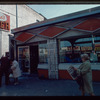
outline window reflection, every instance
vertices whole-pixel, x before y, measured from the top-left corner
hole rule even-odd
[[[39,63],[47,63],[47,44],[43,43],[39,44]]]
[[[76,40],[72,48],[72,44],[68,41],[67,40],[63,41],[60,41],[59,44],[59,62],[62,63],[81,63],[82,62],[81,59],[80,55],[86,53],[90,56],[90,61],[93,62],[100,62],[100,37],[94,37],[95,43],[95,47],[93,51],[92,42],[92,38],[91,37],[89,38],[83,38]]]
[[[18,49],[18,57],[19,65],[21,69],[23,72],[27,72],[30,66],[30,59],[29,50],[29,46],[19,46]]]

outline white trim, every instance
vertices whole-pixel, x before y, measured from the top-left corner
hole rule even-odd
[[[47,69],[48,71],[48,66],[50,65],[46,64],[38,64],[37,70],[38,69]]]
[[[80,63],[61,63],[57,66],[59,66],[59,70],[67,70],[68,67],[72,65],[73,66],[77,68],[82,64]],[[91,63],[91,66],[92,70],[100,70],[100,63]]]

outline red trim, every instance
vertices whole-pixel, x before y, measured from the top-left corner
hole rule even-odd
[[[67,79],[72,80],[71,76],[69,74],[66,70],[59,70],[59,79]],[[100,76],[99,78],[100,74],[100,70],[92,70],[92,79],[93,81],[97,81],[100,82]]]
[[[34,36],[35,35],[33,35],[29,33],[23,32],[25,33],[21,33],[17,38],[16,36],[16,40],[18,40],[22,42],[24,42],[28,40]]]
[[[59,79],[67,79],[72,80],[71,76],[69,74],[66,70],[61,70],[57,71],[59,72]]]
[[[45,30],[38,35],[41,35],[49,37],[53,37],[66,30],[65,28],[61,28],[53,26],[51,27],[50,27]]]
[[[67,71],[68,70],[60,70],[58,71],[59,75],[59,79],[61,79],[72,80],[72,78],[71,77]],[[100,70],[92,70],[92,79],[93,81],[97,81],[100,82],[100,76],[99,78],[100,74]],[[41,77],[48,78],[48,70],[46,69],[38,69],[38,74],[41,79]]]
[[[90,31],[94,31],[99,28],[100,28],[100,19],[95,18],[91,18],[87,20],[76,26],[73,28],[80,29]]]
[[[92,73],[92,77],[93,81],[100,81],[100,70],[93,70]]]
[[[38,74],[40,78],[45,77],[43,78],[48,78],[48,70],[46,69],[38,69]]]

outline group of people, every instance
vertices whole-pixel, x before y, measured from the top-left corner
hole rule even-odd
[[[94,96],[93,88],[92,83],[92,74],[91,65],[90,63],[88,54],[82,54],[81,57],[83,63],[77,68],[73,67],[77,74],[78,78],[76,80],[79,85],[79,88],[82,92],[82,96],[86,95],[84,94],[86,93],[91,94],[89,95]],[[2,84],[2,77],[5,73],[5,84],[8,85],[9,85],[9,75],[11,71],[12,71],[14,79],[14,83],[15,85],[18,84],[18,77],[21,76],[21,70],[20,70],[18,62],[15,60],[11,60],[7,58],[9,57],[1,57],[0,63],[1,61],[0,68],[0,88]]]
[[[3,55],[0,60],[0,88],[2,85],[2,78],[5,74],[5,85],[9,85],[10,83],[10,78],[9,77],[11,73],[12,73],[14,80],[14,85],[17,85],[18,83],[18,77],[21,76],[21,70],[20,70],[18,62],[16,60],[10,59],[6,56],[4,57]]]

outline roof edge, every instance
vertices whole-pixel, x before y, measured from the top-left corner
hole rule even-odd
[[[63,22],[77,18],[88,16],[93,15],[100,13],[100,6],[92,8],[88,8],[90,9],[80,11],[65,15],[59,17],[53,18],[46,20],[36,23],[35,23],[21,27],[14,29],[12,31],[13,34],[19,32],[19,31],[23,31],[28,30],[34,28],[32,29],[38,28],[43,26],[47,26],[52,24],[56,24],[62,22]],[[27,26],[29,27],[26,27]]]

